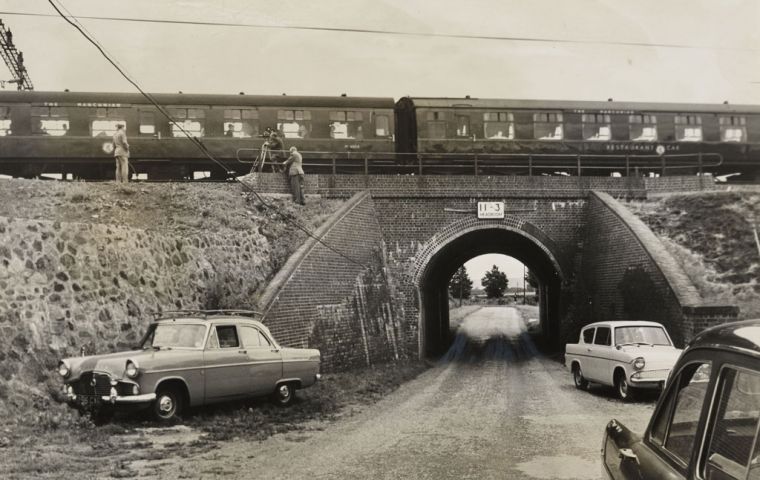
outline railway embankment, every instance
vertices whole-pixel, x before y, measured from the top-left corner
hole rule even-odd
[[[0,365],[0,415],[33,407],[40,409],[59,395],[60,382],[55,375],[57,359],[84,351],[101,353],[135,344],[154,312],[175,309],[253,308],[266,285],[294,251],[308,238],[287,219],[293,220],[313,231],[341,206],[342,200],[310,198],[307,207],[296,206],[284,195],[266,195],[267,207],[236,184],[131,184],[67,182],[32,180],[0,180]]]
[[[760,315],[760,246],[756,238],[756,229],[760,229],[760,191],[746,190],[661,195],[646,201],[631,201],[626,204],[659,238],[672,256],[680,265],[706,303],[721,304],[734,304],[740,307],[739,318],[756,318]]]

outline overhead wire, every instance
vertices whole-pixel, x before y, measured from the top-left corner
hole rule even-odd
[[[63,19],[79,31],[89,42],[95,46],[102,56],[162,114],[166,117],[171,124],[175,126],[210,160],[226,171],[228,171],[225,165],[217,159],[213,155],[199,139],[183,128],[163,106],[158,103],[152,95],[144,91],[106,51],[104,47],[82,26],[75,16],[71,15],[60,0],[47,0],[50,4]],[[232,177],[256,197],[263,206],[274,211],[283,219],[329,250],[351,262],[367,269],[366,265],[350,257],[316,236],[311,230],[293,219],[283,214],[275,207],[266,202],[263,197],[250,186],[236,177]],[[69,15],[64,14],[61,10],[65,10]],[[61,6],[60,10],[56,2]]]
[[[333,27],[306,25],[278,25],[254,23],[223,22],[122,17],[94,16],[79,16],[78,19],[177,25],[208,26],[242,28],[290,30],[334,32],[332,33],[346,33],[439,38],[514,42],[571,44],[582,45],[605,45],[650,48],[662,48],[708,50],[726,50],[756,52],[760,49],[744,47],[734,47],[708,46],[673,43],[654,43],[630,41],[549,38],[497,35],[420,32],[398,30],[349,27]],[[40,17],[53,17],[57,15],[44,13],[0,11],[0,15],[10,15]]]

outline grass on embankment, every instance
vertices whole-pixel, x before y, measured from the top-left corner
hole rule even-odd
[[[643,202],[631,202],[626,205],[656,233],[668,250],[680,264],[706,302],[714,304],[731,304],[740,306],[740,318],[751,318],[760,316],[760,253],[756,244],[754,230],[760,221],[760,193],[748,192],[708,192],[702,193],[672,195]]]

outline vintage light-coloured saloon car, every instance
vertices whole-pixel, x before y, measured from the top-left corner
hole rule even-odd
[[[720,325],[703,331],[687,347],[675,366],[643,435],[639,436],[614,419],[607,424],[601,450],[603,478],[647,480],[683,480],[687,479],[724,480],[760,480],[760,319]]]
[[[81,409],[111,411],[118,408],[134,406],[150,408],[158,420],[169,420],[178,415],[184,407],[201,405],[252,396],[271,395],[278,404],[287,405],[293,400],[296,389],[312,386],[320,377],[320,352],[315,349],[284,348],[279,345],[265,326],[254,318],[257,312],[229,310],[169,311],[151,324],[141,342],[134,350],[102,355],[65,358],[59,362],[58,371],[64,381],[64,396],[71,405]]]
[[[576,388],[586,389],[589,382],[613,386],[621,399],[628,400],[632,398],[636,389],[651,389],[662,388],[672,367],[683,350],[675,348],[665,328],[659,323],[643,321],[607,321],[590,324],[582,329],[578,344],[566,344],[565,364],[572,374]]]

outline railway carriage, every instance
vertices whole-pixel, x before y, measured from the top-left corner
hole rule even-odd
[[[154,99],[167,110],[178,124],[173,124],[141,94],[52,92],[0,92],[0,174],[29,177],[47,173],[57,173],[85,179],[112,179],[114,167],[110,150],[112,136],[118,123],[125,123],[132,154],[130,160],[134,173],[144,174],[151,179],[192,179],[195,172],[207,172],[213,178],[226,179],[230,172],[237,175],[247,173],[263,141],[260,136],[267,127],[275,128],[283,134],[286,147],[295,146],[305,153],[305,162],[316,166],[330,163],[331,156],[321,152],[393,152],[394,101],[390,98],[225,95],[155,94]],[[182,133],[183,129],[199,140],[225,167],[216,165]]]
[[[402,152],[412,152],[452,162],[476,156],[481,165],[496,164],[512,168],[511,173],[520,173],[527,165],[552,167],[575,166],[580,155],[584,164],[592,173],[609,175],[611,170],[625,168],[627,158],[629,168],[673,168],[679,173],[698,170],[700,164],[709,171],[719,174],[741,171],[753,179],[759,179],[760,149],[760,106],[658,103],[520,100],[461,98],[432,98],[404,97],[396,103],[397,133],[397,148]]]
[[[740,180],[760,181],[760,106],[653,103],[402,97],[396,104],[391,98],[226,95],[158,94],[152,96],[178,122],[174,124],[140,94],[15,91],[0,91],[0,174],[28,177],[54,172],[66,178],[113,179],[114,166],[109,147],[117,123],[125,123],[132,152],[131,171],[151,180],[209,178],[220,180],[247,173],[263,142],[261,135],[268,126],[283,133],[286,148],[296,145],[303,154],[307,173],[448,173],[607,175],[710,173],[719,176],[740,172]],[[181,130],[197,138],[222,165],[212,162]]]

